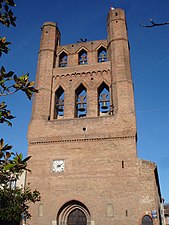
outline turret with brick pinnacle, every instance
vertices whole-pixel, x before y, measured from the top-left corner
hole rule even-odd
[[[123,10],[121,9],[117,9],[111,8],[109,12],[107,20],[108,38],[108,56],[111,63],[112,88],[113,92],[114,108],[116,114],[117,110],[118,112],[125,113],[134,112],[134,106],[133,89],[131,73],[130,67],[130,63],[129,48],[127,32],[125,14]]]
[[[58,28],[56,23],[52,22],[45,22],[42,27],[42,31],[38,61],[36,79],[36,88],[38,89],[39,93],[35,96],[34,100],[33,107],[32,119],[46,119],[48,118],[50,113],[49,110],[50,110],[51,88],[53,69],[55,61],[55,57],[58,44],[59,46],[60,44],[60,32]]]

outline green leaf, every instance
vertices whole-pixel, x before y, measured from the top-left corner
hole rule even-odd
[[[1,149],[4,151],[6,151],[12,149],[13,146],[7,144]]]
[[[2,149],[4,145],[4,141],[2,137],[0,140],[0,148]]]
[[[7,4],[6,3],[4,7],[7,12],[8,12],[9,8]]]
[[[21,152],[18,156],[22,161],[23,155],[23,154]]]
[[[12,128],[12,123],[9,121],[5,119],[4,122],[6,122],[8,126],[11,126]]]
[[[4,170],[9,170],[17,165],[15,164],[6,164],[8,165],[4,166]]]
[[[5,69],[3,65],[1,68],[2,73],[3,72],[5,72]]]
[[[14,72],[13,71],[9,71],[6,75],[7,78],[7,76],[10,77],[14,75]]]
[[[6,0],[7,4],[14,7],[16,6],[15,2],[12,0]]]
[[[1,102],[0,105],[0,110],[6,108],[5,102]]]
[[[28,83],[29,85],[29,87],[33,87],[35,84],[35,82],[33,81]]]
[[[22,162],[26,162],[32,157],[30,156],[29,156],[25,158]]]
[[[10,152],[6,152],[6,157],[8,160],[11,156],[11,153]]]

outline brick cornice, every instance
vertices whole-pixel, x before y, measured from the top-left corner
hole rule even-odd
[[[48,144],[64,143],[77,142],[81,142],[102,141],[121,139],[135,139],[135,136],[133,135],[129,136],[120,136],[106,137],[90,138],[85,138],[69,139],[53,139],[55,138],[49,140],[45,139],[43,140],[39,140],[31,141],[28,143],[29,145]]]
[[[59,74],[55,75],[53,75],[53,78],[57,79],[55,78],[60,77],[68,77],[68,76],[70,77],[75,76],[75,77],[79,76],[81,77],[85,75],[86,76],[91,76],[95,74],[101,73],[102,74],[104,72],[108,73],[109,71],[110,73],[110,69],[104,69],[102,70],[93,70],[92,72],[90,71],[82,71],[70,73],[63,73],[63,72]]]

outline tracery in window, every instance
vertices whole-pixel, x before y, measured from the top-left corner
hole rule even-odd
[[[63,118],[64,114],[64,91],[62,87],[60,86],[55,93],[55,102],[54,117],[55,119],[59,119]]]
[[[110,94],[108,85],[104,84],[106,83],[104,82],[99,86],[98,91],[98,106],[99,116],[105,116],[106,114],[109,115],[110,113]]]
[[[107,53],[106,49],[102,46],[101,46],[98,51],[98,61],[99,63],[107,61]]]
[[[78,59],[79,65],[84,65],[88,63],[87,60],[88,60],[87,57],[87,50],[86,52],[83,48],[78,54]]]
[[[64,52],[62,52],[59,56],[59,67],[67,67],[68,63],[68,55]]]
[[[75,94],[75,117],[80,117],[78,118],[85,117],[87,114],[87,91],[83,84],[79,84],[81,85],[76,89]]]

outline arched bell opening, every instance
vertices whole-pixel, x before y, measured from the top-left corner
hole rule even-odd
[[[79,65],[84,65],[88,63],[87,55],[87,51],[83,49],[78,53],[78,59]]]
[[[54,119],[62,119],[64,115],[64,91],[62,87],[60,86],[55,93],[55,102],[54,115]]]
[[[58,212],[57,217],[57,224],[60,225],[89,225],[91,220],[89,211],[86,206],[82,203],[78,201],[74,200],[73,200],[66,203],[62,206]]]
[[[59,56],[59,67],[67,67],[68,63],[68,55],[64,52],[62,52]]]
[[[75,94],[75,117],[80,117],[78,118],[85,117],[87,114],[87,91],[84,85],[83,84],[79,84],[81,85],[76,89]]]
[[[153,225],[153,221],[151,217],[149,215],[145,215],[142,219],[142,225]]]
[[[106,47],[105,49],[102,45],[98,50],[98,61],[99,63],[104,62],[108,61],[107,60],[107,52]]]
[[[110,93],[108,85],[103,82],[99,87],[98,90],[98,115],[101,116],[105,116],[110,114]]]

